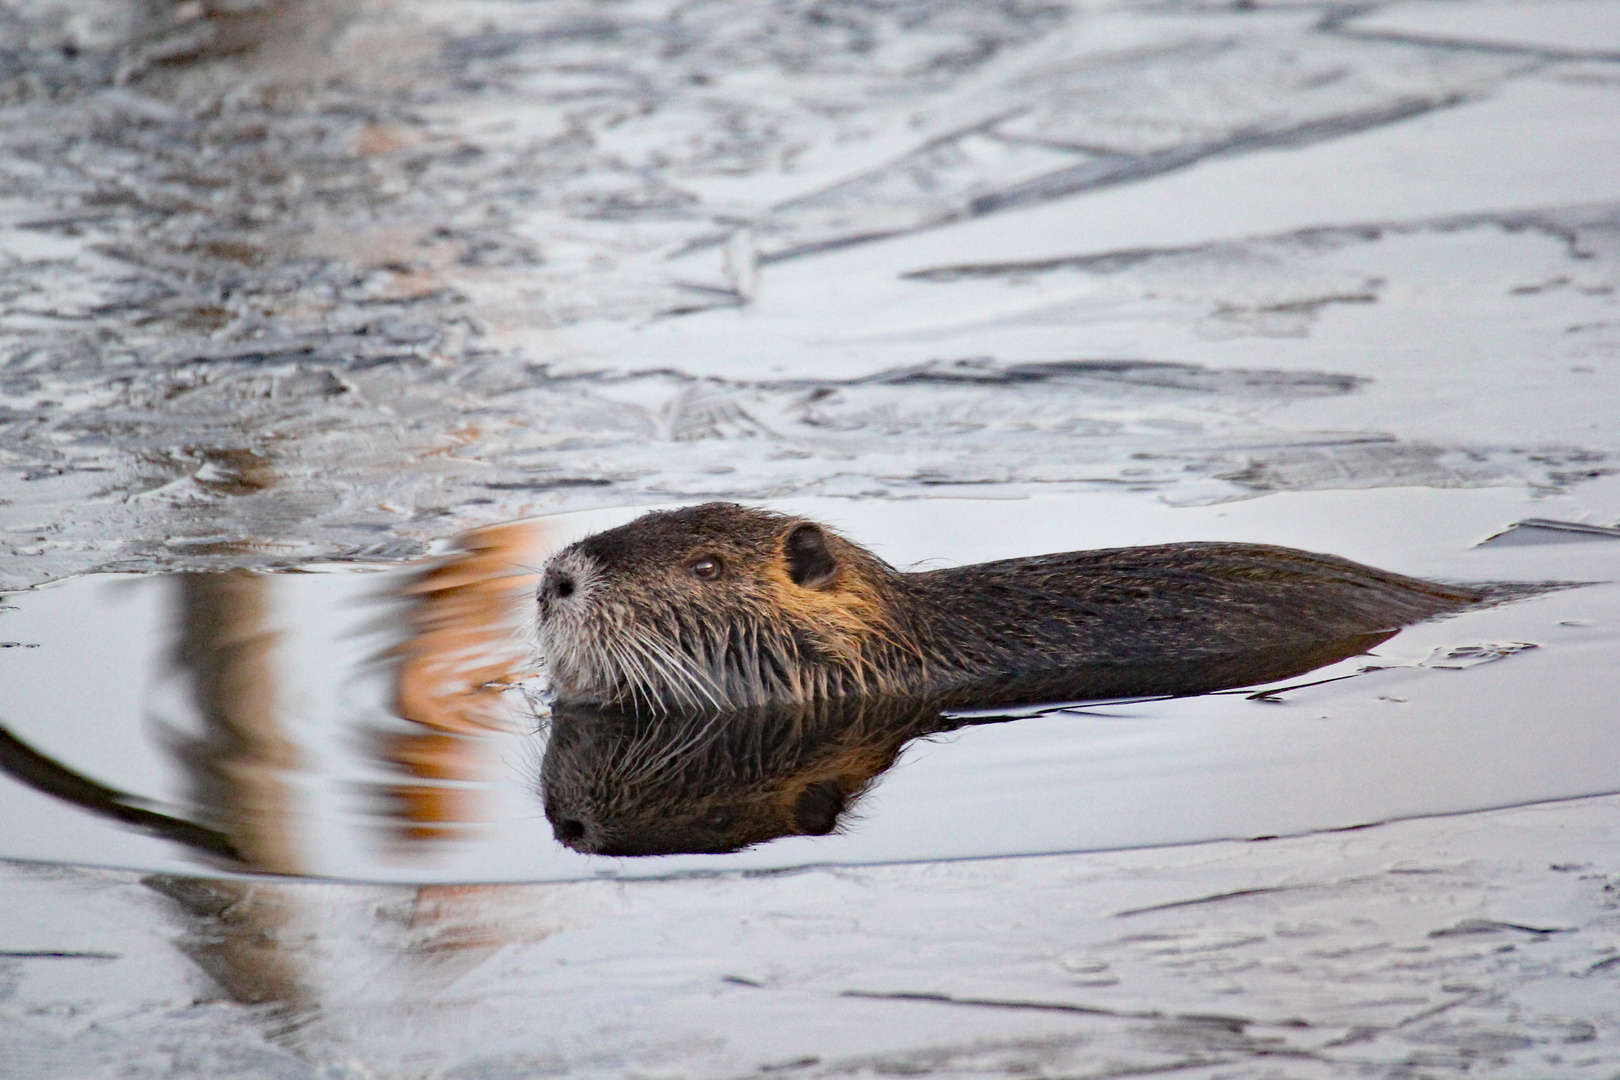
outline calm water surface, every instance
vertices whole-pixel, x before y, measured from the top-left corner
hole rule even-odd
[[[1329,551],[1402,572],[1458,581],[1577,581],[1594,583],[1408,628],[1372,651],[1269,687],[1186,698],[1017,709],[1011,722],[975,723],[913,740],[829,836],[783,838],[733,854],[613,858],[578,854],[560,845],[542,811],[541,771],[549,728],[531,631],[533,568],[562,542],[633,517],[639,509],[593,511],[520,522],[465,538],[436,563],[405,567],[311,566],[300,571],[90,576],[9,597],[0,618],[9,772],[0,782],[0,855],[191,873],[247,870],[364,880],[513,881],[1009,855],[1278,835],[1620,790],[1620,730],[1612,721],[1620,680],[1620,568],[1620,539],[1599,528],[1508,527],[1560,509],[1504,489],[1300,493],[1196,508],[1169,508],[1128,494],[879,503],[814,498],[776,505],[831,522],[899,566],[936,566],[1074,548],[1188,539],[1248,539]]]

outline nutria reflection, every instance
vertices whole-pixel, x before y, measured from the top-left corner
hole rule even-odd
[[[730,852],[785,835],[826,835],[913,739],[974,724],[1002,722],[1010,717],[954,717],[942,711],[943,700],[854,695],[803,703],[727,711],[695,710],[668,712],[559,705],[553,715],[541,772],[545,811],[558,841],[578,851],[615,856]],[[1309,643],[1296,649],[1272,648],[1152,666],[1091,665],[1041,673],[1037,684],[1052,701],[1187,694],[1274,682],[1365,652],[1394,634],[1394,630]],[[972,689],[982,704],[994,705],[1003,686],[991,681]],[[1023,700],[1037,683],[1020,683],[1012,697]]]
[[[851,695],[891,695],[959,705],[1050,700],[1077,666],[1090,669],[1099,696],[1199,692],[1221,664],[1269,650],[1292,654],[1345,638],[1381,633],[1477,603],[1486,592],[1406,577],[1329,555],[1248,543],[1183,543],[1042,555],[926,572],[903,573],[824,526],[799,518],[723,502],[648,515],[572,544],[548,562],[538,596],[540,638],[559,701],[655,711],[791,705]],[[1148,687],[1139,680],[1148,670],[1163,682]]]
[[[559,842],[582,852],[613,855],[728,852],[785,835],[822,835],[834,830],[841,814],[898,755],[904,745],[917,736],[955,726],[926,704],[892,699],[847,699],[787,707],[658,715],[641,712],[561,707],[554,712],[542,767],[545,812]]]

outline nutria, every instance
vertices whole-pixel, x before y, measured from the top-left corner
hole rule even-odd
[[[1354,639],[1369,648],[1405,625],[1467,607],[1487,598],[1487,590],[1439,584],[1372,568],[1335,556],[1249,543],[1183,543],[1050,554],[925,572],[901,572],[823,525],[800,518],[726,503],[655,512],[567,546],[547,563],[539,592],[539,636],[558,702],[658,711],[701,709],[722,710],[800,703],[857,694],[926,698],[936,707],[1183,694],[1286,677],[1327,661],[1304,662],[1306,656]]]

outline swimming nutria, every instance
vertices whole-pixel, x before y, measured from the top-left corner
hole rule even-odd
[[[539,593],[539,635],[558,701],[651,709],[736,709],[862,694],[924,697],[941,706],[1134,696],[1195,693],[1225,685],[1269,649],[1286,661],[1320,644],[1364,637],[1368,648],[1403,626],[1484,600],[1486,590],[1437,584],[1367,567],[1339,557],[1255,543],[1184,543],[1043,555],[926,572],[903,573],[829,529],[805,519],[724,503],[708,504],[654,513],[567,546],[547,563]],[[1271,664],[1266,681],[1295,673]]]

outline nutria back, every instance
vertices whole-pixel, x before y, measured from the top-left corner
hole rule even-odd
[[[1342,651],[1346,642],[1368,648],[1408,624],[1463,609],[1486,598],[1484,590],[1439,584],[1371,568],[1339,557],[1259,544],[1184,543],[1043,555],[919,573],[902,573],[825,526],[803,519],[723,502],[652,514],[570,545],[547,563],[539,595],[540,639],[559,701],[646,710],[735,709],[809,702],[854,694],[923,698],[946,704],[1004,704],[1049,700],[1059,685],[1097,697],[1197,693],[1251,670],[1260,682],[1293,674],[1301,656]]]
[[[1394,574],[1334,556],[1269,545],[1218,542],[1157,545],[1061,553],[902,575],[908,631],[938,661],[930,689],[958,700],[986,694],[999,702],[1048,700],[1059,687],[1095,698],[1190,694],[1289,677],[1325,663],[1372,648],[1407,625],[1467,607],[1483,599],[1483,592]]]

